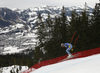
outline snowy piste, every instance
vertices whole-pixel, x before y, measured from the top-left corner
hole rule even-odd
[[[74,59],[66,61],[65,61],[58,63],[46,66],[40,68],[32,72],[29,73],[100,73],[100,54],[96,54],[98,55],[94,55],[82,58]]]

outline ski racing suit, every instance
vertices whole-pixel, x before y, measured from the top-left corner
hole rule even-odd
[[[72,55],[71,54],[69,51],[71,50],[73,46],[69,43],[65,43],[64,46],[65,48],[66,46],[66,51],[68,55]]]

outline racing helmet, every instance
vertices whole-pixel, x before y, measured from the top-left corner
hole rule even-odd
[[[61,47],[65,46],[63,45],[65,44],[61,43]]]

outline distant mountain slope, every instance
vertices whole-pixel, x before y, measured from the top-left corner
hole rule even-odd
[[[11,25],[12,23],[6,20],[1,17],[0,18],[0,26],[1,28],[7,26]]]
[[[20,14],[19,13],[8,8],[0,8],[0,27],[5,27],[9,25],[12,25],[18,23],[22,23],[22,20],[20,18]]]
[[[59,7],[55,6],[49,6],[45,5],[47,6],[36,7],[25,9],[26,10],[15,9],[15,11],[19,12],[21,16],[21,19],[25,21],[30,24],[32,24],[36,23],[39,13],[40,13],[44,20],[48,17],[48,14],[50,14],[51,18],[54,18],[56,16],[60,16],[62,8],[62,6]],[[73,10],[77,10],[76,11],[79,15],[83,9],[85,9],[84,5],[82,5],[77,7],[75,6],[69,7],[65,7],[66,16],[71,17],[71,13]],[[93,8],[87,5],[86,8],[87,9],[88,9],[89,14],[91,14],[93,10]]]
[[[14,20],[15,18],[15,20],[20,16],[18,12],[12,11],[11,9],[5,8],[0,8],[0,15],[3,19],[8,20]]]
[[[22,10],[20,9],[12,9],[12,10],[8,8],[0,8],[0,25],[3,26],[3,23],[5,27],[6,21],[9,25],[12,24],[20,23],[27,24],[35,24],[37,20],[39,13],[40,13],[43,18],[44,21],[48,16],[49,13],[52,19],[53,18],[56,16],[60,16],[62,8],[62,6],[56,7],[58,6],[50,6],[46,5],[45,7],[45,5],[40,7],[35,7]],[[79,15],[80,13],[83,9],[85,9],[84,5],[82,5],[77,7],[75,6],[69,7],[65,7],[66,16],[71,17],[71,13],[73,10],[77,10],[76,11]],[[86,8],[87,9],[88,9],[89,14],[91,14],[93,9],[93,8],[87,5]]]
[[[37,40],[36,39],[35,30],[31,30],[31,26],[27,25],[26,26],[22,24],[18,24],[14,25],[10,25],[9,27],[7,27],[0,29],[0,54],[6,54],[11,53],[9,54],[14,53],[20,53],[25,50],[29,49],[30,50],[34,50],[34,47]],[[27,53],[29,52],[28,50]]]
[[[56,16],[60,16],[61,14],[62,6],[59,7],[55,6],[49,6],[45,5],[47,6],[36,7],[25,9],[24,10],[18,9],[12,9],[12,10],[8,8],[0,8],[0,53],[3,54],[12,53],[16,53],[16,52],[18,53],[23,50],[30,49],[34,50],[34,46],[35,46],[37,39],[36,41],[36,36],[35,34],[36,30],[34,30],[34,25],[36,22],[38,18],[39,13],[41,13],[41,17],[42,15],[44,22],[48,16],[49,13],[52,19],[53,18]],[[69,18],[71,17],[71,13],[73,10],[77,10],[76,11],[79,15],[84,8],[84,4],[83,6],[75,7],[77,6],[69,7],[65,7],[66,16]],[[93,9],[93,8],[87,5],[87,7],[86,7],[88,10],[89,14],[91,14]],[[15,51],[12,50],[17,50]]]

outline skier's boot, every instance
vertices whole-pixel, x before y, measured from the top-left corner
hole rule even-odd
[[[68,55],[67,59],[72,58],[74,56],[71,54],[69,55]]]

